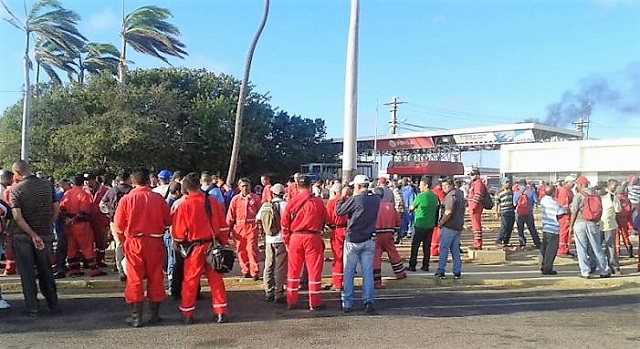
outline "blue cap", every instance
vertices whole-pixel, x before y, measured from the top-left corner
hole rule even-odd
[[[163,179],[167,179],[167,180],[171,178],[172,174],[170,171],[165,169],[166,170],[161,170],[158,174],[158,178]]]
[[[501,183],[510,183],[510,179],[508,177],[504,177],[501,179]]]

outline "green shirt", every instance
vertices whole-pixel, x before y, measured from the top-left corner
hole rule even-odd
[[[439,209],[439,198],[430,190],[420,193],[413,202],[412,206],[415,210],[415,214],[414,227],[422,229],[430,229],[435,227],[437,222],[437,216]]]

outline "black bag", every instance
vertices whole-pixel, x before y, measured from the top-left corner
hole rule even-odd
[[[233,268],[236,255],[235,256],[235,251],[228,247],[220,245],[217,241],[213,230],[213,226],[211,226],[213,241],[205,255],[207,263],[218,273],[229,273]],[[210,217],[212,213],[210,198],[205,195],[205,210],[209,219],[209,224],[211,225]]]

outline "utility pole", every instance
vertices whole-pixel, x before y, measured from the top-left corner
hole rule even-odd
[[[408,103],[406,102],[401,102],[399,101],[399,97],[393,97],[391,102],[390,103],[386,103],[383,105],[389,105],[391,106],[390,113],[390,122],[389,120],[391,134],[396,134],[397,132],[398,123],[397,116],[398,105],[401,104]]]
[[[351,0],[350,16],[347,47],[345,79],[344,129],[343,146],[342,171],[342,179],[343,183],[349,183],[355,176],[357,169],[357,91],[358,81],[357,77],[358,69],[358,36],[359,14],[359,0]]]

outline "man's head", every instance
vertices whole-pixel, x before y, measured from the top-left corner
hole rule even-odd
[[[295,182],[298,182],[301,176],[301,174],[297,172],[295,174],[294,172],[293,178]]]
[[[607,188],[610,193],[616,193],[616,191],[619,185],[619,181],[614,179],[609,179],[607,183]]]
[[[503,177],[501,180],[501,185],[503,189],[506,189],[511,187],[511,180],[507,177]]]
[[[365,175],[356,175],[353,180],[349,184],[350,187],[351,185],[354,189],[354,194],[357,195],[365,193],[368,190],[370,181],[368,177]]]
[[[386,186],[388,183],[388,181],[386,177],[380,177],[378,181],[380,186]]]
[[[384,192],[383,188],[379,186],[380,187],[375,187],[373,190],[373,192],[381,198],[385,197],[384,196]]]
[[[197,173],[193,172],[192,172],[188,174],[182,179],[182,189],[189,194],[195,193],[196,192],[200,190],[200,177]]]
[[[150,172],[148,169],[144,168],[138,168],[133,171],[131,176],[132,184],[137,187],[147,186],[149,184],[150,178]]]
[[[312,184],[312,182],[311,177],[307,176],[299,176],[297,180],[297,184],[299,189],[307,189],[311,188]]]
[[[208,171],[203,171],[200,176],[200,184],[204,186],[208,186],[212,184],[213,180],[213,179],[211,175]]]
[[[57,182],[57,187],[61,189],[64,192],[69,191],[67,190],[71,189],[72,185],[71,181],[68,179],[62,179]]]
[[[4,185],[6,187],[10,186],[12,184],[12,180],[13,174],[9,171],[7,171],[3,170],[0,174],[0,184]]]
[[[181,182],[184,177],[184,175],[182,171],[176,170],[171,176],[171,181],[177,182]]]
[[[251,192],[251,183],[249,179],[247,178],[241,178],[238,182],[238,188],[240,189],[240,193],[244,196],[249,195]]]
[[[401,183],[402,186],[405,186],[409,185],[410,181],[411,180],[407,177],[403,177],[405,178],[402,178]]]
[[[564,182],[564,187],[569,189],[573,187],[574,183],[576,180],[576,176],[570,175],[569,175],[565,177]]]
[[[169,187],[169,192],[171,197],[175,199],[179,199],[182,195],[182,186],[180,182],[172,182]]]
[[[343,187],[341,183],[336,183],[332,185],[330,189],[330,197],[333,198],[340,194],[342,191]]]
[[[527,181],[524,179],[522,179],[518,181],[518,185],[522,187],[525,187],[527,185]]]
[[[222,188],[225,184],[225,180],[221,177],[217,177],[216,181],[216,185],[220,188]]]
[[[261,180],[261,184],[264,186],[271,184],[270,177],[266,175],[262,175],[260,179]]]
[[[431,187],[431,179],[425,176],[421,178],[419,185],[420,192],[424,192],[428,191]]]
[[[157,176],[160,183],[163,184],[168,184],[171,179],[172,175],[172,173],[168,170],[164,169],[160,171]]]
[[[575,180],[576,188],[578,191],[582,191],[584,189],[588,187],[589,183],[587,178],[583,176],[580,176]]]
[[[284,196],[285,190],[284,186],[282,184],[278,183],[277,183],[273,185],[272,185],[270,190],[272,194],[276,197],[281,198]]]
[[[158,179],[156,174],[154,173],[150,173],[149,178],[149,180],[150,186],[155,187],[156,187],[158,183]]]
[[[73,185],[74,186],[78,187],[82,187],[83,186],[85,182],[85,178],[81,175],[76,175],[78,176],[74,176],[71,181]]]
[[[477,169],[472,169],[469,174],[471,181],[473,181],[479,178],[480,174],[480,171]]]
[[[30,175],[31,173],[30,165],[25,161],[23,160],[19,160],[12,165],[12,170],[13,174],[21,179]]]
[[[90,172],[84,174],[84,185],[94,189],[98,186],[98,182],[94,173],[90,173]]]
[[[556,191],[556,187],[554,186],[549,185],[545,187],[545,195],[552,197],[555,195]]]
[[[445,193],[449,193],[450,191],[454,189],[454,182],[452,178],[448,177],[448,178],[443,179],[442,184],[442,188]]]

